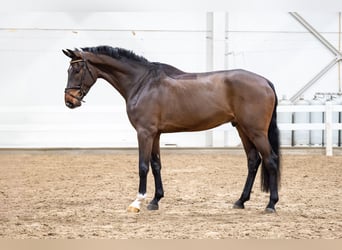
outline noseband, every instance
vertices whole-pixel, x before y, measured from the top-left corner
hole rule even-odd
[[[84,81],[86,74],[86,72],[89,72],[90,75],[93,80],[96,81],[95,77],[93,75],[91,70],[88,66],[87,61],[84,59],[80,59],[76,60],[72,60],[70,63],[70,65],[75,64],[73,63],[83,62],[83,66],[84,72],[83,74],[80,82],[81,82],[79,86],[70,87],[66,87],[64,93],[76,99],[81,102],[85,102],[83,99],[87,93],[88,92],[84,90]],[[81,94],[80,98],[68,92],[68,90],[73,90],[79,90]]]

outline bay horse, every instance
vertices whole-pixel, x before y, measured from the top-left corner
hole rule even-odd
[[[232,206],[243,210],[245,202],[249,200],[252,188],[259,165],[262,163],[261,186],[262,191],[270,192],[270,198],[265,210],[269,212],[275,212],[275,205],[278,200],[278,187],[280,183],[279,134],[276,119],[277,98],[273,84],[262,76],[243,70],[232,70],[201,73],[186,73],[170,65],[153,62],[126,49],[107,46],[98,46],[72,50],[63,50],[64,54],[71,59],[68,71],[68,80],[64,98],[66,106],[71,109],[81,106],[83,99],[99,77],[107,81],[122,95],[126,102],[126,110],[129,120],[137,133],[139,152],[139,185],[137,198],[128,206],[128,212],[140,212],[142,202],[146,199],[147,175],[151,166],[155,184],[155,192],[154,197],[147,206],[147,210],[157,210],[164,193],[161,175],[160,138],[161,133],[207,130],[225,123],[231,122],[237,129],[247,156],[248,174],[241,197]]]

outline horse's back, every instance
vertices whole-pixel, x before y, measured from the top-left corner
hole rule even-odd
[[[217,71],[213,72],[199,73],[184,73],[173,75],[172,80],[167,83],[173,86],[174,89],[180,89],[193,95],[201,95],[210,96],[213,98],[212,102],[228,106],[236,104],[236,105],[259,102],[264,101],[266,106],[269,101],[273,107],[275,99],[275,97],[273,86],[268,80],[261,76],[252,72],[240,69],[235,70]]]
[[[232,121],[236,122],[243,121],[243,116],[249,115],[253,116],[257,113],[265,113],[265,109],[263,105],[269,106],[274,104],[274,94],[271,98],[268,95],[272,94],[272,90],[264,78],[248,71],[240,70],[233,70],[229,71],[222,71],[202,73],[181,73],[166,76],[159,84],[154,96],[154,102],[159,104],[153,107],[158,107],[160,120],[160,129],[166,132],[185,131],[194,131],[208,129]]]

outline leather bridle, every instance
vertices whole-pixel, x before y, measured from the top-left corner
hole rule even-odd
[[[95,77],[93,75],[91,70],[88,66],[86,59],[79,59],[75,60],[70,61],[70,65],[75,64],[73,63],[83,62],[83,67],[84,71],[82,76],[81,79],[80,84],[79,86],[67,87],[66,86],[64,93],[76,99],[80,102],[85,102],[83,99],[86,95],[89,90],[88,88],[87,92],[84,88],[84,82],[86,75],[86,74],[88,71],[90,75],[94,82],[96,81]],[[79,90],[81,95],[79,97],[72,94],[67,91],[69,90]]]

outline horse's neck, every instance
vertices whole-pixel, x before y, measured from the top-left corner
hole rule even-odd
[[[100,77],[104,79],[110,83],[115,89],[117,89],[120,94],[127,100],[131,90],[134,86],[136,79],[140,77],[140,74],[144,74],[142,70],[138,70],[138,67],[134,67],[134,64],[124,63],[120,62],[120,60],[113,60],[112,62],[102,66],[100,70]]]

